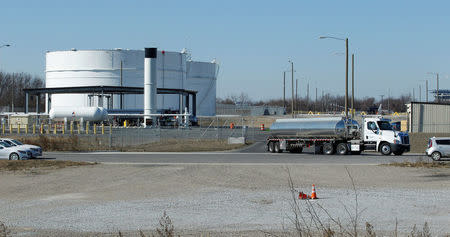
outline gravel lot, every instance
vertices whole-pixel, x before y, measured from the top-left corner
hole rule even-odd
[[[286,169],[288,165],[297,189],[310,193],[311,183],[316,185],[319,199],[312,202],[323,205],[333,216],[347,219],[343,205],[353,207],[354,195],[345,168],[347,166],[356,182],[360,209],[364,209],[361,223],[368,221],[379,231],[392,231],[397,217],[400,232],[409,232],[414,224],[422,226],[425,221],[429,222],[433,235],[442,235],[450,233],[450,169],[425,169],[390,167],[363,164],[357,165],[291,164],[287,165],[261,164],[168,164],[161,165],[149,164],[101,164],[94,166],[30,172],[0,172],[0,218],[21,235],[30,235],[55,233],[60,236],[62,231],[71,231],[70,233],[104,232],[146,230],[154,229],[160,216],[165,210],[173,221],[176,229],[196,233],[200,232],[229,233],[236,231],[280,230],[283,224],[289,225],[289,218],[292,214],[289,205],[291,201],[288,186]]]

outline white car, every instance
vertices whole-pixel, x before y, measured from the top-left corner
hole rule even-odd
[[[27,159],[31,157],[31,151],[21,148],[9,145],[8,143],[4,142],[0,142],[0,159],[19,160],[23,160]]]
[[[31,157],[29,158],[36,158],[40,156],[42,156],[42,148],[36,145],[24,144],[17,140],[8,138],[0,138],[0,142],[1,141],[5,142],[12,146],[17,147],[23,148],[31,151]]]

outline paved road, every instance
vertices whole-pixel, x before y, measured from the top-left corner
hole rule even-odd
[[[369,153],[358,155],[348,155],[344,156],[334,155],[329,156],[323,155],[315,155],[310,151],[306,151],[300,154],[283,153],[279,154],[273,153],[245,153],[223,152],[168,153],[156,152],[103,152],[81,153],[51,152],[44,153],[44,157],[50,159],[80,161],[102,162],[113,163],[148,163],[152,164],[181,163],[186,163],[190,164],[197,163],[204,163],[217,164],[221,163],[264,164],[284,164],[288,163],[303,164],[378,164],[394,162],[399,162],[407,160],[412,161],[423,158],[428,159],[422,155],[412,154],[407,154],[400,156],[383,156],[376,153]]]

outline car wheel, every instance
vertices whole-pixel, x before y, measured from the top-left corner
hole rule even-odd
[[[9,160],[20,160],[20,158],[18,154],[16,153],[11,153],[9,157]]]
[[[325,143],[323,146],[323,154],[328,155],[332,155],[334,152],[334,148],[332,143]]]
[[[441,158],[441,153],[436,151],[432,153],[431,158],[435,161],[439,161]]]
[[[348,153],[348,149],[347,144],[343,143],[339,143],[341,144],[338,144],[336,150],[337,150],[337,154],[342,155],[346,155]]]
[[[380,150],[381,154],[386,155],[390,155],[392,151],[391,150],[390,144],[386,143],[383,143],[380,148]]]

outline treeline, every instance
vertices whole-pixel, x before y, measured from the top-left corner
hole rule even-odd
[[[297,111],[332,112],[340,112],[344,110],[345,106],[345,96],[334,96],[330,94],[326,94],[322,97],[317,98],[317,102],[315,99],[299,98],[294,101],[294,110]],[[402,96],[394,98],[395,97],[383,98],[383,101],[377,100],[373,97],[355,98],[354,105],[356,111],[365,111],[367,112],[378,108],[381,103],[382,105],[382,109],[397,112],[406,112],[406,104],[411,101],[411,96],[407,95],[402,95]],[[286,106],[287,113],[290,113],[292,109],[292,99],[286,98],[285,104],[284,106],[283,99],[274,99],[268,100],[252,101],[248,95],[242,92],[240,95],[232,95],[225,98],[218,98],[216,103],[229,104],[237,104],[261,106],[277,106],[281,107]],[[349,110],[351,107],[351,98],[349,98],[348,104]]]
[[[23,112],[25,105],[25,94],[23,90],[25,88],[37,88],[44,87],[44,83],[43,79],[37,76],[32,76],[31,74],[20,72],[22,73],[8,73],[0,71],[0,112],[10,112],[14,110],[14,112]],[[35,111],[36,98],[35,96],[29,96],[29,111]],[[43,97],[41,97],[39,106],[41,111],[43,110],[45,103]]]

